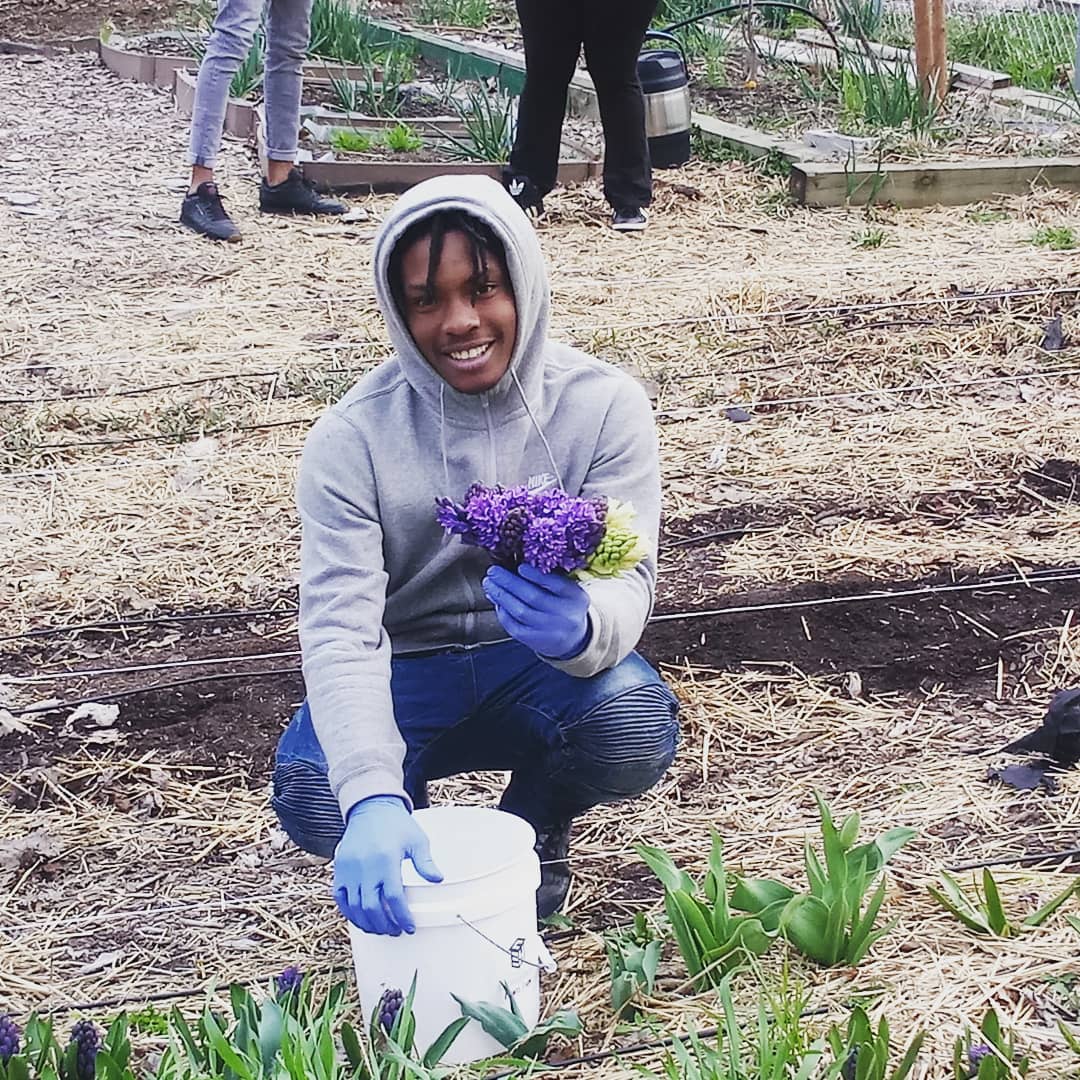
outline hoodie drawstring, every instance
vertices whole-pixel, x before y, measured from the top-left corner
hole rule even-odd
[[[549,443],[533,412],[515,371],[510,367],[510,374],[520,396],[526,411],[545,449],[559,488],[563,489],[563,483],[560,471],[555,461],[553,453]]]
[[[440,414],[440,443],[444,480],[444,492],[447,497],[452,497],[450,491],[450,475],[449,471],[446,432],[445,390],[447,385],[443,382],[440,386],[439,400]]]

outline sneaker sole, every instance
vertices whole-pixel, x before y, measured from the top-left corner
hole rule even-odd
[[[270,214],[282,216],[327,217],[341,216],[347,212],[346,207],[339,210],[307,211],[290,208],[283,208],[260,206],[260,212]]]
[[[647,222],[634,222],[636,223],[612,224],[612,230],[623,233],[646,231],[647,226]]]
[[[242,242],[242,234],[238,231],[228,236],[217,236],[196,227],[181,219],[180,223],[183,227],[194,234],[216,242],[227,243],[237,243]]]

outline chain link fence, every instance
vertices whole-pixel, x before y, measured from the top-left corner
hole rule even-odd
[[[1005,2],[958,0],[946,6],[947,55],[950,61],[974,65],[1010,75],[1014,85],[1039,92],[1074,97],[1080,88],[1076,61],[1080,36],[1080,5],[1067,0],[1009,0]],[[886,44],[911,46],[915,40],[911,3],[889,4],[882,12],[878,40]]]
[[[1068,99],[1080,107],[1080,0],[947,0],[946,19],[947,55],[950,62],[967,64],[1007,74],[1015,86]],[[912,0],[795,0],[822,18],[840,34],[856,37],[856,23],[869,40],[905,48],[913,47],[915,38]],[[717,7],[722,0],[660,0],[656,24],[689,17]],[[687,32],[695,35],[695,50],[708,56],[710,40],[736,36],[724,25],[732,20],[730,14],[726,19],[708,20]],[[735,22],[747,21],[767,33],[789,23],[798,23],[787,13],[764,5],[759,11]]]

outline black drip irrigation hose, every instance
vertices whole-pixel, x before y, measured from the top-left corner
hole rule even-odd
[[[293,605],[287,608],[265,608],[235,609],[213,612],[125,618],[39,628],[21,633],[0,636],[0,643],[18,640],[40,639],[70,633],[89,631],[122,630],[133,628],[180,623],[210,621],[239,618],[281,618],[294,617],[299,609]]]
[[[291,667],[252,671],[231,671],[192,677],[171,682],[154,684],[58,702],[51,702],[10,711],[13,716],[36,715],[75,708],[81,705],[109,701],[114,701],[149,693],[162,693],[204,683],[242,679],[247,680],[280,676],[303,674],[300,665]]]
[[[792,11],[809,18],[818,23],[827,34],[838,57],[838,66],[842,66],[843,52],[837,38],[826,21],[815,13],[802,5],[784,0],[751,0],[751,2],[725,5],[671,24],[663,28],[663,32],[669,34],[708,18],[740,11],[752,11],[759,8],[773,8]]]
[[[97,632],[182,623],[259,617],[288,618],[298,615],[298,607],[294,604],[286,607],[241,609],[227,609],[209,612],[112,619],[40,628],[0,637],[0,642],[41,639],[64,634],[89,631]],[[926,587],[925,592],[976,590],[985,587],[1071,580],[1080,574],[1080,566],[1031,570],[1025,574],[995,576],[975,583]],[[756,605],[744,610],[755,611],[859,601],[910,597],[914,593],[903,591],[883,592],[836,597],[824,597],[814,600],[781,602],[775,605]],[[721,537],[773,531],[780,526],[749,526],[684,538],[666,545],[665,551]],[[651,616],[650,622],[686,619],[712,614],[740,613],[741,609],[719,609],[715,612],[684,611]]]
[[[707,610],[666,613],[650,617],[649,624],[782,610],[801,610],[863,602],[875,602],[995,588],[1028,587],[1080,580],[1080,566],[1055,570],[1037,571],[1012,577],[999,577],[963,584],[932,586],[909,590],[886,591],[848,596],[836,596]],[[300,666],[251,671],[229,671],[192,677],[181,680],[103,693],[65,701],[53,701],[10,711],[13,716],[35,715],[75,708],[84,704],[118,700],[146,693],[160,693],[209,682],[273,677],[303,673]],[[213,662],[213,658],[206,658],[206,663]],[[216,617],[209,614],[204,618]]]
[[[207,985],[141,995],[135,998],[121,998],[104,999],[82,1003],[62,1004],[50,1007],[43,1011],[43,1015],[54,1016],[75,1013],[88,1013],[106,1009],[121,1008],[132,1005],[185,999],[198,996],[234,985],[252,987],[268,984],[279,972],[263,977],[257,977],[245,980],[234,979],[226,983],[215,982]],[[346,965],[337,965],[320,971],[305,972],[306,976],[330,976],[349,973],[353,968]],[[25,1011],[18,1015],[29,1015]]]
[[[563,1069],[585,1065],[595,1065],[615,1058],[634,1055],[652,1050],[668,1048],[679,1042],[685,1042],[692,1039],[709,1039],[717,1036],[721,1031],[716,1027],[707,1027],[664,1038],[638,1042],[625,1047],[609,1049],[575,1057],[537,1063],[542,1069],[545,1076]],[[485,1075],[482,1080],[506,1080],[511,1077],[518,1077],[522,1075],[520,1069],[509,1069]],[[830,1009],[820,1006],[799,1012],[799,1019],[805,1019],[829,1014]]]
[[[980,869],[990,867],[1016,865],[1021,866],[1035,865],[1042,863],[1059,863],[1080,860],[1080,846],[1068,849],[1032,854],[998,857],[991,859],[948,865],[944,868],[950,872],[956,872]]]

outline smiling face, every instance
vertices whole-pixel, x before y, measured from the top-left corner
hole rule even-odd
[[[454,389],[466,394],[478,394],[493,388],[509,368],[517,333],[517,312],[511,284],[501,257],[488,250],[481,261],[475,256],[473,240],[459,229],[444,232],[438,266],[430,273],[432,236],[421,236],[402,253],[400,293],[403,317],[417,347],[434,370]]]

